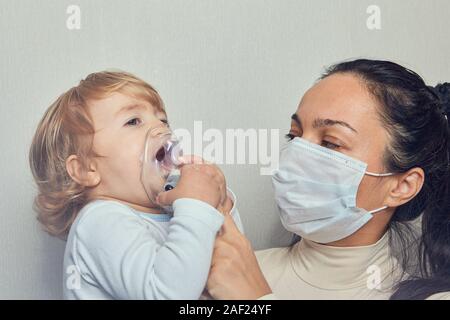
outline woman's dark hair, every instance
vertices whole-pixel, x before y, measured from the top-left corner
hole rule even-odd
[[[431,87],[427,86],[422,78],[414,72],[393,62],[375,60],[360,59],[336,64],[328,69],[321,79],[339,73],[353,74],[361,79],[371,93],[380,104],[379,116],[390,137],[390,142],[383,155],[385,168],[389,172],[401,173],[416,167],[422,168],[425,175],[424,184],[420,191],[413,199],[397,208],[390,223],[391,234],[396,234],[401,248],[397,248],[401,255],[400,263],[403,270],[409,269],[411,255],[417,259],[416,271],[399,283],[391,299],[424,299],[435,293],[446,291],[450,291],[450,167],[449,163],[450,141],[450,131],[448,117],[450,117],[450,84],[446,83]],[[422,233],[416,237],[412,237],[411,222],[421,216],[422,224]],[[412,244],[419,251],[411,250]]]

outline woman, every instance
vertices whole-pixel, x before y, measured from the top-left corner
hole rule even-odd
[[[392,62],[360,59],[332,66],[304,96],[292,117],[288,143],[281,153],[279,169],[273,175],[275,198],[279,208],[281,220],[286,229],[301,237],[300,241],[287,248],[276,248],[253,253],[250,243],[235,227],[231,219],[226,219],[223,231],[217,239],[208,284],[209,293],[217,299],[254,299],[258,298],[305,299],[450,299],[450,211],[449,124],[447,116],[449,109],[449,83],[441,84],[435,88],[427,87],[422,78],[412,71]],[[418,236],[411,222],[420,217],[422,221],[422,234]]]

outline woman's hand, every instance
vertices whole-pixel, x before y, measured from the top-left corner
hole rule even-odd
[[[230,201],[227,196],[226,181],[222,171],[215,165],[207,162],[200,157],[196,156],[185,156],[179,159],[184,163],[180,169],[180,178],[175,188],[169,191],[161,192],[157,198],[158,205],[171,205],[176,199],[183,198],[190,198],[199,200],[207,203],[216,208],[223,213],[231,210]]]
[[[220,233],[217,237],[214,250],[210,272],[207,283],[207,288],[210,295],[216,299],[236,299],[251,300],[259,298],[270,293],[271,290],[263,275],[248,239],[239,231],[230,215],[225,215],[225,220]]]

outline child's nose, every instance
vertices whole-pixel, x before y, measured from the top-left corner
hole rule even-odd
[[[161,121],[161,123],[155,126],[151,127],[150,128],[149,130],[151,135],[154,136],[155,136],[166,133],[170,133],[170,129],[163,123]]]

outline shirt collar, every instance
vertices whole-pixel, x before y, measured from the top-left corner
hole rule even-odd
[[[370,275],[379,276],[380,283],[393,272],[394,268],[393,259],[390,255],[388,242],[389,236],[387,231],[381,239],[374,244],[366,246],[350,247],[338,247],[319,244],[309,240],[303,239],[292,247],[290,254],[291,263],[295,273],[303,280],[313,286],[324,289],[332,290],[347,289],[359,287],[369,287]]]

